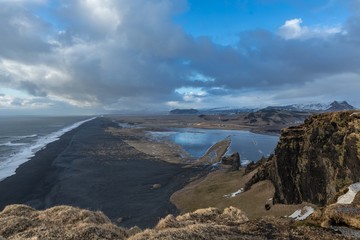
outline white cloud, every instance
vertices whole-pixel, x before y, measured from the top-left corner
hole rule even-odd
[[[48,108],[52,106],[52,103],[48,101],[43,101],[45,100],[41,98],[31,97],[16,97],[12,95],[1,94],[0,97],[0,107],[2,110],[5,109],[17,109],[34,110]]]
[[[100,0],[102,1],[94,0],[81,0],[83,1],[78,1],[79,5],[79,10],[82,12],[79,12],[85,20],[89,22],[89,25],[95,25],[99,27],[99,28],[103,30],[105,29],[109,31],[115,31],[121,22],[122,18],[122,12],[127,10],[125,9],[121,11],[116,7],[116,2],[109,0]]]
[[[301,23],[303,22],[301,18],[297,18],[295,19],[287,20],[279,29],[279,35],[286,39],[290,39],[299,38],[308,32],[307,28],[305,28],[301,27]]]
[[[10,77],[16,81],[21,81],[28,80],[35,83],[47,85],[52,85],[59,86],[69,81],[70,81],[69,76],[64,72],[57,68],[42,64],[35,65],[22,63],[20,62],[9,60],[3,59],[5,60],[0,61],[0,72]]]
[[[183,100],[186,102],[201,102],[202,100],[208,93],[201,88],[185,87],[181,87],[183,88],[176,89],[175,92],[181,95]]]
[[[332,35],[340,33],[345,33],[345,32],[342,28],[337,26],[329,27],[325,26],[321,27],[312,27],[302,26],[303,20],[300,18],[294,18],[296,19],[287,20],[278,30],[278,35],[287,40],[292,39],[298,39],[321,38],[325,38]]]

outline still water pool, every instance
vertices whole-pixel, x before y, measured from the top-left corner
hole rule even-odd
[[[228,137],[231,137],[231,144],[227,153],[231,153],[236,151],[240,153],[242,163],[246,163],[250,161],[258,161],[263,156],[267,157],[273,152],[279,139],[279,136],[253,133],[248,131],[230,130],[205,129],[189,128],[172,128],[167,131],[157,132],[151,131],[149,133],[151,137],[160,140],[169,140],[179,145],[192,156],[190,157],[198,158],[202,156],[212,145]]]

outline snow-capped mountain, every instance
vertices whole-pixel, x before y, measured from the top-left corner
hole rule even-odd
[[[334,111],[349,110],[356,109],[351,105],[349,104],[345,101],[340,102],[336,101],[333,102],[328,104],[326,103],[320,103],[300,104],[295,104],[283,106],[271,106],[266,108],[267,109],[282,110],[288,111],[309,112],[323,112]]]

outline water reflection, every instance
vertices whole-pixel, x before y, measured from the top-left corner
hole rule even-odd
[[[181,146],[193,157],[197,158],[202,156],[207,150],[210,147],[214,144],[230,136],[232,142],[229,150],[229,154],[237,150],[240,154],[242,162],[253,161],[257,161],[263,156],[269,156],[274,150],[278,141],[279,137],[271,135],[258,134],[246,131],[232,130],[195,129],[193,128],[172,128],[165,132],[149,132],[152,137],[156,139],[165,139],[170,140]]]

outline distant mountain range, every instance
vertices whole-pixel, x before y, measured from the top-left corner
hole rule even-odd
[[[264,109],[284,110],[287,111],[310,112],[328,112],[346,110],[351,110],[356,109],[351,105],[349,104],[345,101],[340,102],[336,101],[333,102],[329,104],[314,103],[312,104],[295,104],[283,106],[270,106]]]
[[[351,110],[355,109],[354,107],[345,101],[335,101],[328,104],[319,103],[303,104],[296,104],[281,106],[269,106],[265,108],[261,109],[257,108],[239,108],[225,107],[206,109],[175,109],[170,111],[170,114],[197,114],[212,115],[223,114],[230,115],[228,114],[248,113],[262,111],[276,110],[280,111],[299,112],[327,112],[347,110]]]

